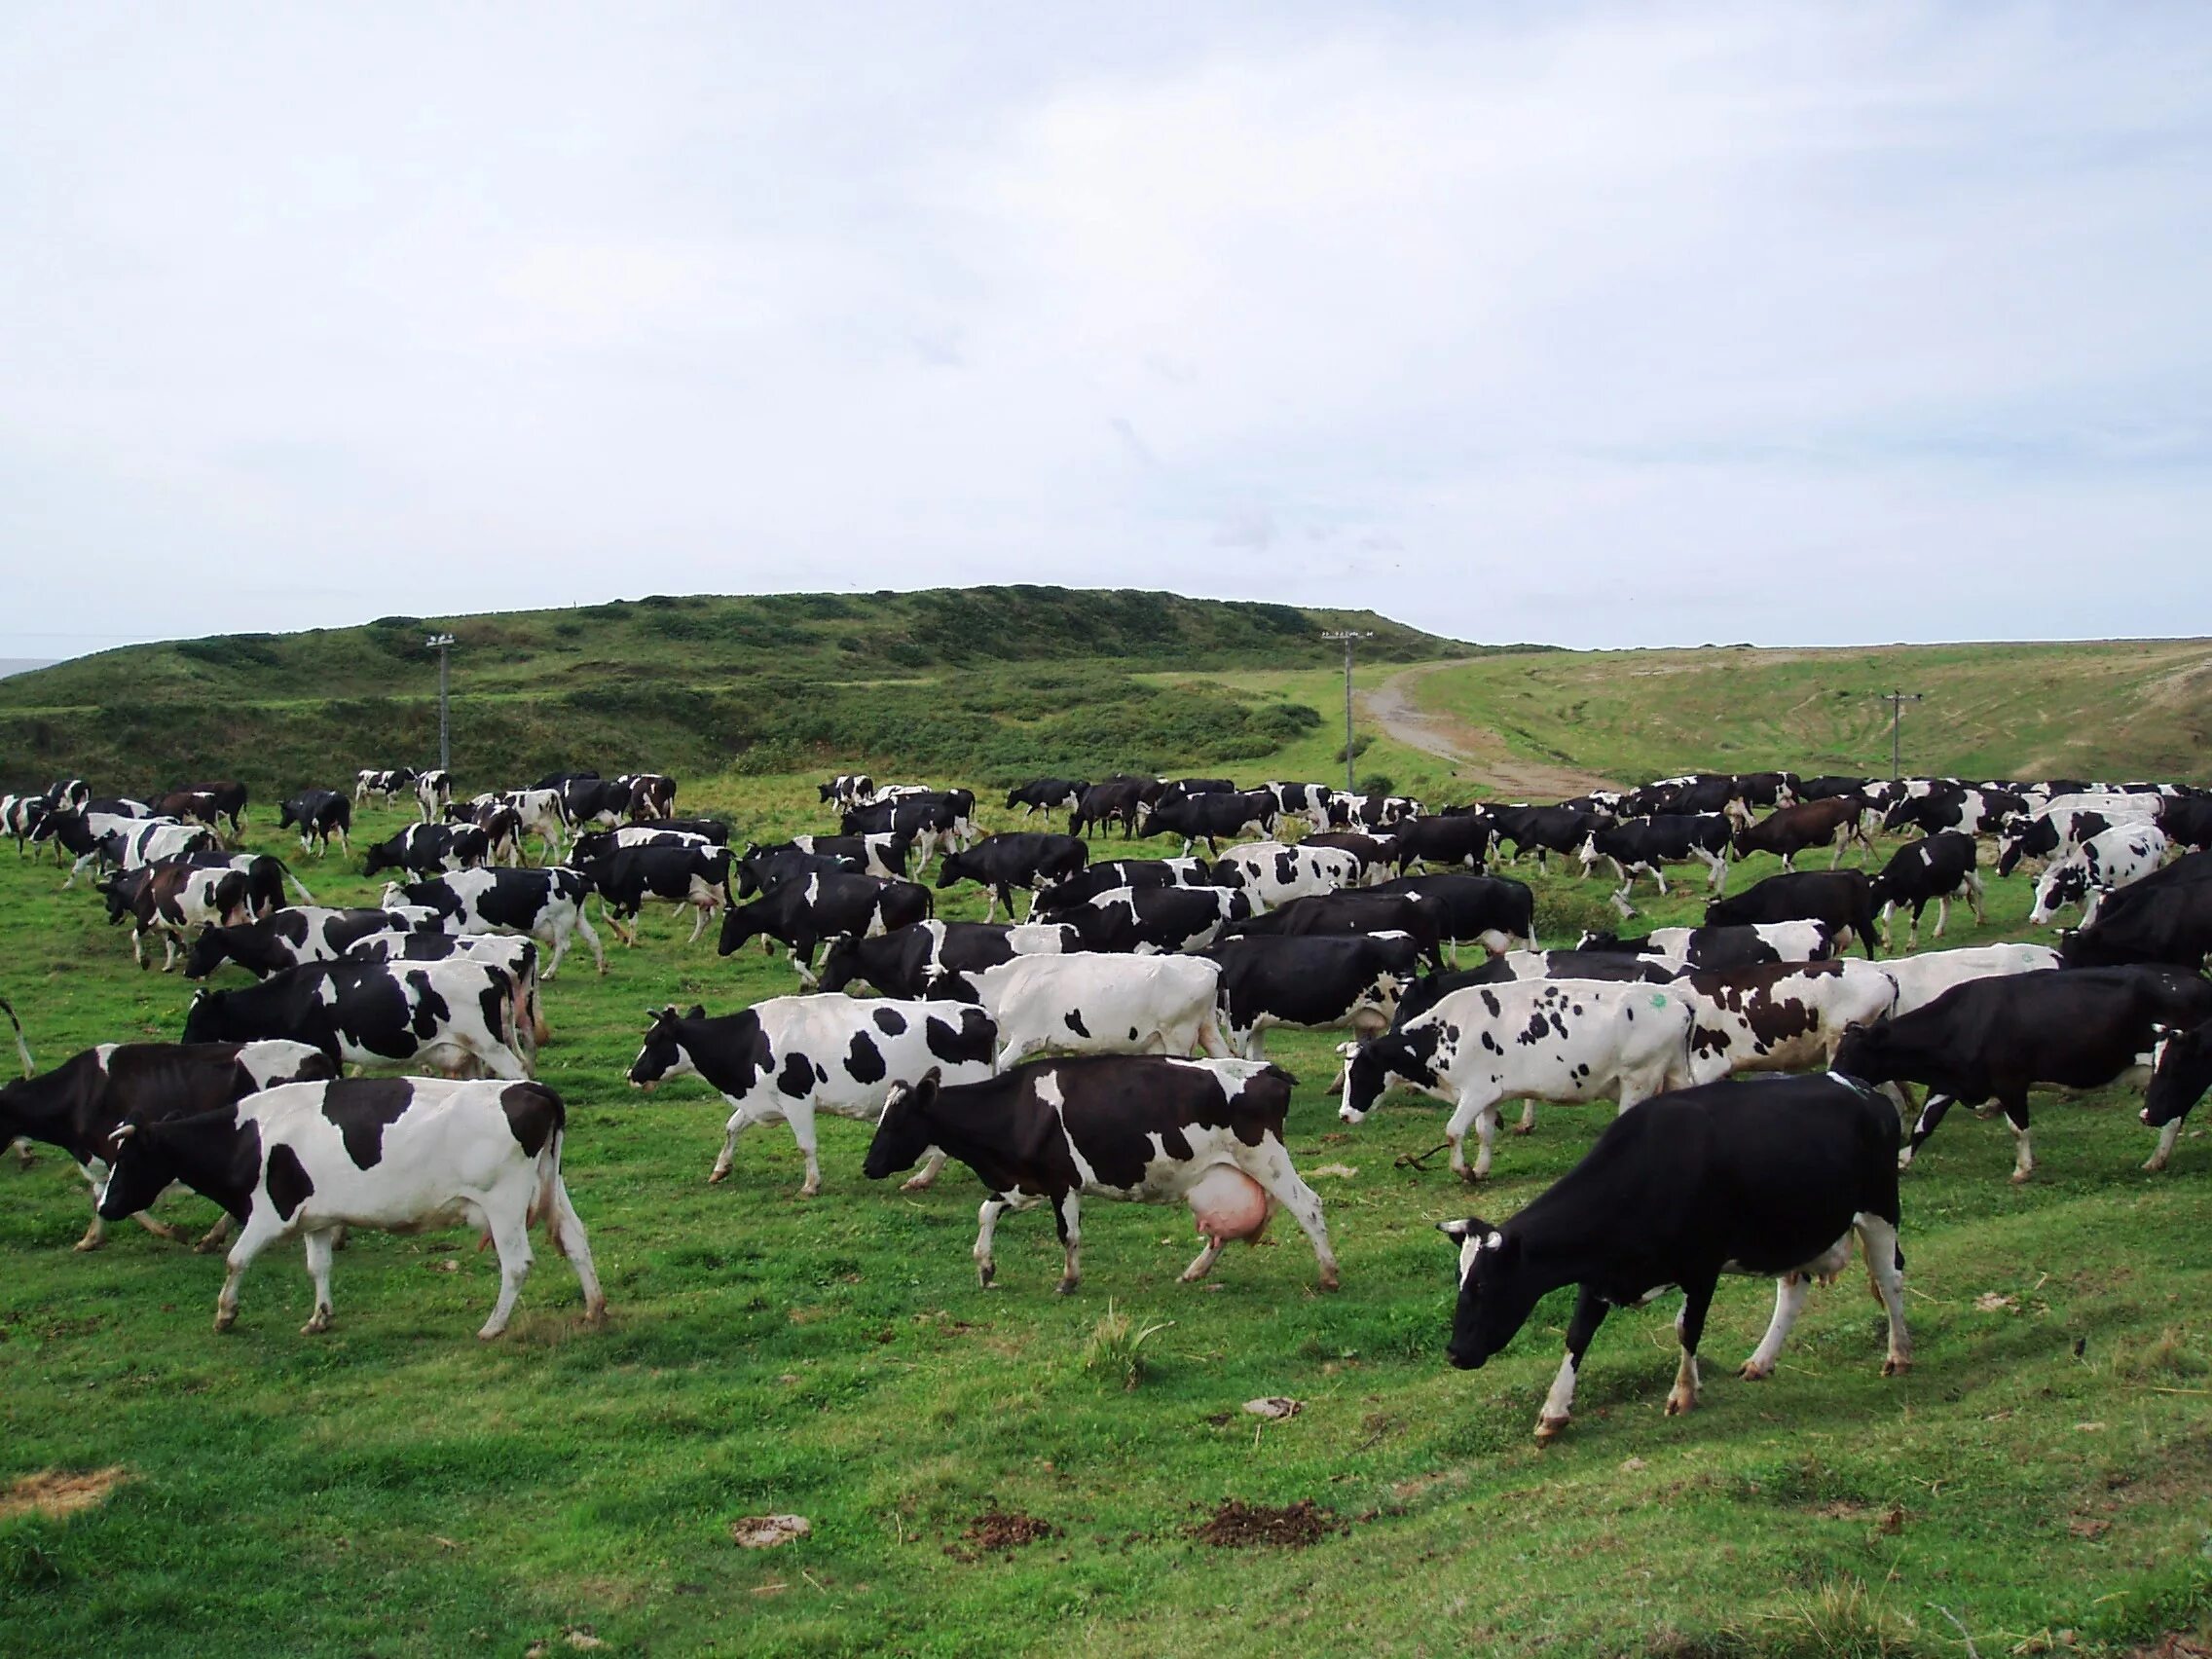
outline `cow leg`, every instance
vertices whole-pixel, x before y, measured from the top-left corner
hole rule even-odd
[[[1987,926],[1987,920],[1984,904],[1984,888],[1981,879],[1976,872],[1969,870],[1966,875],[1963,885],[1977,926]],[[2083,919],[2086,926],[2086,911]]]
[[[35,1162],[35,1157],[31,1142],[27,1139],[18,1137],[13,1141],[11,1147],[19,1169],[27,1169]]]
[[[687,941],[687,945],[695,944],[706,925],[711,911],[710,906],[693,905],[695,919],[693,928]]]
[[[736,1144],[740,1134],[755,1123],[767,1121],[776,1114],[772,1111],[756,1111],[754,1107],[740,1105],[732,1113],[726,1122],[724,1143],[710,1174],[709,1184],[719,1184],[727,1179],[731,1171]]]
[[[789,954],[790,964],[802,984],[810,991],[819,986],[819,978],[810,966],[816,940],[810,936],[803,936],[791,943]]]
[[[606,1325],[607,1303],[589,1248],[587,1232],[574,1210],[560,1173],[554,1170],[546,1187],[545,1218],[549,1240],[569,1261],[578,1276],[587,1321],[595,1327]]]
[[[1933,1133],[1954,1103],[1952,1095],[1932,1088],[1923,1104],[1919,1118],[1899,1157],[1899,1170],[1909,1166],[1918,1150]]]
[[[221,1214],[207,1232],[192,1245],[194,1252],[200,1254],[211,1253],[218,1248],[229,1238],[234,1225],[233,1219],[227,1212]]]
[[[2165,1168],[2186,1118],[2186,1113],[2171,1120],[2161,1127],[2157,1145],[2153,1154],[2142,1167],[2147,1171],[2156,1172]]]
[[[1495,1094],[1485,1096],[1477,1090],[1462,1095],[1445,1128],[1451,1151],[1451,1168],[1464,1180],[1485,1180],[1489,1172],[1498,1119]],[[1463,1141],[1470,1126],[1477,1130],[1479,1146],[1476,1163],[1471,1171],[1465,1162]]]
[[[1630,884],[1625,884],[1610,895],[1609,902],[1624,920],[1633,918],[1637,913],[1629,899]]]
[[[1535,1126],[1535,1101],[1533,1097],[1524,1098],[1522,1115],[1511,1130],[1516,1136],[1525,1136],[1532,1133]]]
[[[1684,1284],[1684,1302],[1677,1315],[1677,1326],[1680,1348],[1677,1376],[1666,1403],[1666,1416],[1683,1415],[1696,1408],[1700,1383],[1697,1357],[1697,1350],[1717,1280],[1717,1272],[1705,1272],[1698,1280]]]
[[[812,1099],[789,1100],[784,1107],[784,1115],[804,1160],[805,1175],[797,1196],[803,1198],[818,1196],[821,1186],[821,1173],[818,1159],[816,1126]]]
[[[2031,1178],[2034,1170],[2028,1103],[2024,1090],[2015,1101],[2001,1102],[2009,1125],[2016,1137],[2015,1166],[2009,1180],[2015,1185],[2024,1184]]]
[[[1808,1272],[1800,1271],[1779,1276],[1776,1281],[1776,1303],[1769,1326],[1751,1354],[1740,1369],[1739,1376],[1745,1382],[1758,1382],[1770,1379],[1779,1354],[1810,1292],[1813,1278]]]
[[[1063,1275],[1054,1288],[1055,1294],[1065,1295],[1073,1292],[1080,1283],[1080,1194],[1071,1191],[1059,1198],[1053,1205],[1055,1225],[1063,1249]]]
[[[992,1288],[995,1272],[992,1246],[996,1224],[1009,1205],[1008,1199],[994,1194],[985,1199],[978,1211],[978,1234],[972,1253],[977,1268],[980,1288]]]
[[[1591,1341],[1608,1311],[1608,1304],[1590,1287],[1580,1287],[1577,1300],[1566,1336],[1566,1350],[1561,1368],[1541,1407],[1535,1436],[1540,1443],[1551,1440],[1568,1425],[1580,1364]]]
[[[1782,870],[1787,873],[1794,873],[1794,850],[1783,852],[1782,858]]]
[[[1894,916],[1896,908],[1896,901],[1892,900],[1885,903],[1880,913],[1880,922],[1882,933],[1884,950],[1894,954],[1896,949],[1894,939]]]
[[[627,927],[622,916],[607,908],[603,897],[602,905],[602,915],[619,942],[626,947],[633,948],[638,944],[637,925],[634,921]]]
[[[259,1253],[282,1235],[280,1225],[270,1220],[268,1210],[258,1205],[251,1210],[237,1241],[228,1253],[226,1278],[219,1294],[214,1328],[218,1333],[227,1332],[234,1326],[238,1314],[240,1285],[245,1272]]]
[[[1912,912],[1906,948],[1908,953],[1917,949],[1918,930],[1927,902],[1925,898],[1914,898],[1912,904]]]
[[[1888,1323],[1888,1342],[1882,1376],[1899,1375],[1912,1368],[1911,1341],[1905,1319],[1901,1258],[1896,1225],[1886,1218],[1869,1212],[1861,1212],[1854,1220],[1863,1249],[1874,1293],[1884,1306]]]
[[[909,1192],[925,1190],[932,1186],[947,1161],[947,1155],[940,1149],[933,1146],[925,1151],[923,1166],[917,1173],[902,1184],[901,1190]]]
[[[1943,938],[1946,930],[1949,900],[1948,895],[1940,895],[1936,897],[1937,920],[1934,935],[1937,939]]]
[[[332,1242],[328,1232],[315,1231],[305,1234],[304,1242],[307,1270],[313,1284],[314,1302],[311,1318],[302,1329],[302,1334],[313,1335],[328,1331],[334,1316],[330,1285],[332,1259]]]
[[[1319,1271],[1319,1286],[1324,1291],[1335,1291],[1340,1285],[1340,1269],[1334,1254],[1319,1197],[1297,1175],[1280,1144],[1270,1137],[1267,1156],[1239,1165],[1298,1223],[1313,1247]],[[1195,1269],[1185,1273],[1186,1279],[1199,1276]],[[1217,1253],[1221,1243],[1217,1239],[1212,1247]]]
[[[1223,1034],[1219,1023],[1217,1010],[1208,1007],[1197,1027],[1197,1046],[1205,1056],[1212,1058],[1232,1058],[1235,1055]]]
[[[527,1234],[527,1211],[505,1208],[498,1216],[483,1210],[478,1211],[491,1235],[500,1263],[501,1288],[492,1312],[477,1334],[479,1340],[488,1341],[498,1337],[506,1329],[523,1283],[532,1266],[533,1256]]]

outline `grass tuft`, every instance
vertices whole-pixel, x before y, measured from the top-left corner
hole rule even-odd
[[[1142,1351],[1144,1344],[1152,1337],[1171,1327],[1175,1321],[1159,1321],[1141,1329],[1109,1299],[1107,1312],[1097,1320],[1084,1346],[1082,1363],[1086,1372],[1111,1380],[1119,1380],[1124,1390],[1134,1391],[1151,1372],[1152,1362]]]

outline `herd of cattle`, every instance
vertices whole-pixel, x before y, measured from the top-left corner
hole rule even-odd
[[[726,822],[675,818],[672,779],[575,772],[458,802],[446,771],[362,770],[351,793],[306,789],[280,806],[305,858],[349,855],[353,805],[412,799],[420,819],[365,851],[365,873],[395,872],[375,908],[318,907],[286,862],[235,851],[247,793],[234,783],[186,786],[148,800],[95,796],[81,779],[0,803],[20,858],[48,847],[98,880],[109,917],[198,981],[234,967],[255,982],[194,995],[177,1044],[101,1045],[40,1076],[17,1026],[25,1081],[0,1089],[0,1137],[61,1146],[93,1183],[92,1249],[109,1220],[138,1217],[174,1182],[210,1197],[238,1226],[216,1325],[230,1325],[245,1267],[276,1239],[302,1236],[325,1329],[331,1244],[344,1228],[474,1224],[498,1249],[503,1283],[483,1337],[507,1324],[539,1220],[578,1272],[591,1317],[605,1315],[586,1237],[562,1183],[563,1101],[531,1076],[548,1029],[539,996],[576,939],[608,969],[587,906],[629,944],[647,901],[693,911],[691,940],[718,919],[719,953],[782,943],[802,989],[728,1014],[658,1011],[627,1077],[639,1088],[692,1074],[730,1107],[716,1182],[750,1124],[788,1123],[818,1192],[817,1113],[873,1123],[865,1174],[924,1188],[952,1158],[984,1183],[974,1260],[987,1287],[999,1215],[1048,1203],[1065,1253],[1060,1291],[1078,1284],[1082,1197],[1189,1204],[1204,1243],[1186,1280],[1286,1209],[1312,1243],[1324,1289],[1340,1278],[1321,1203],[1285,1150],[1292,1079],[1266,1057],[1269,1029],[1341,1030],[1341,1119],[1357,1124],[1396,1082],[1446,1101],[1451,1167],[1469,1180],[1488,1175],[1504,1102],[1579,1102],[1615,1100],[1621,1114],[1573,1171],[1506,1224],[1449,1223],[1460,1255],[1453,1363],[1481,1365],[1557,1286],[1581,1287],[1540,1435],[1566,1425],[1581,1355],[1606,1309],[1684,1290],[1674,1412],[1696,1404],[1698,1337],[1722,1272],[1776,1277],[1775,1317],[1742,1375],[1767,1377],[1812,1278],[1839,1272],[1856,1232],[1890,1321],[1885,1373],[1906,1367],[1898,1177],[1954,1103],[2000,1111],[2015,1134],[2014,1181],[2032,1173],[2029,1091],[2148,1080],[2142,1121],[2161,1131],[2148,1167],[2161,1167],[2212,1073],[2212,794],[2178,786],[1701,774],[1551,804],[1450,807],[1282,782],[1243,791],[1225,779],[1038,779],[1006,794],[1007,811],[1068,816],[1068,830],[979,831],[975,794],[839,776],[819,788],[837,830],[734,847]],[[1534,895],[1504,867],[1557,856],[1587,876],[1606,866],[1625,921],[1637,883],[1692,865],[1707,878],[1704,923],[1537,948]],[[1929,903],[1940,938],[1954,898],[1983,916],[1982,865],[2005,872],[2040,860],[2033,923],[2082,913],[2055,940],[1913,953]],[[935,894],[969,882],[987,898],[984,922],[938,920]],[[1098,857],[1113,834],[1181,839],[1170,857]],[[1875,870],[1842,866],[1876,833],[1911,835]],[[1777,855],[1782,871],[1729,895],[1736,859]],[[347,1066],[446,1074],[343,1078]]]

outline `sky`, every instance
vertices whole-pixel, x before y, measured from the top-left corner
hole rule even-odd
[[[1600,646],[1750,641],[1768,645],[2212,634],[2212,7],[2041,5],[1113,5],[134,7],[0,4],[0,656],[60,657],[132,640],[594,602],[647,593],[847,590],[1031,580],[1374,608],[1454,637]]]

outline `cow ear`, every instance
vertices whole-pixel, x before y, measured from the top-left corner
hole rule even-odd
[[[1443,1221],[1435,1224],[1438,1231],[1456,1243],[1463,1243],[1472,1233],[1484,1227],[1482,1223],[1472,1218]]]
[[[914,1097],[921,1101],[931,1101],[937,1099],[941,1084],[941,1068],[933,1066],[919,1081],[914,1087]]]
[[[694,1020],[701,1020],[707,1018],[707,1012],[702,1004],[695,1004],[689,1012],[688,1018]]]

